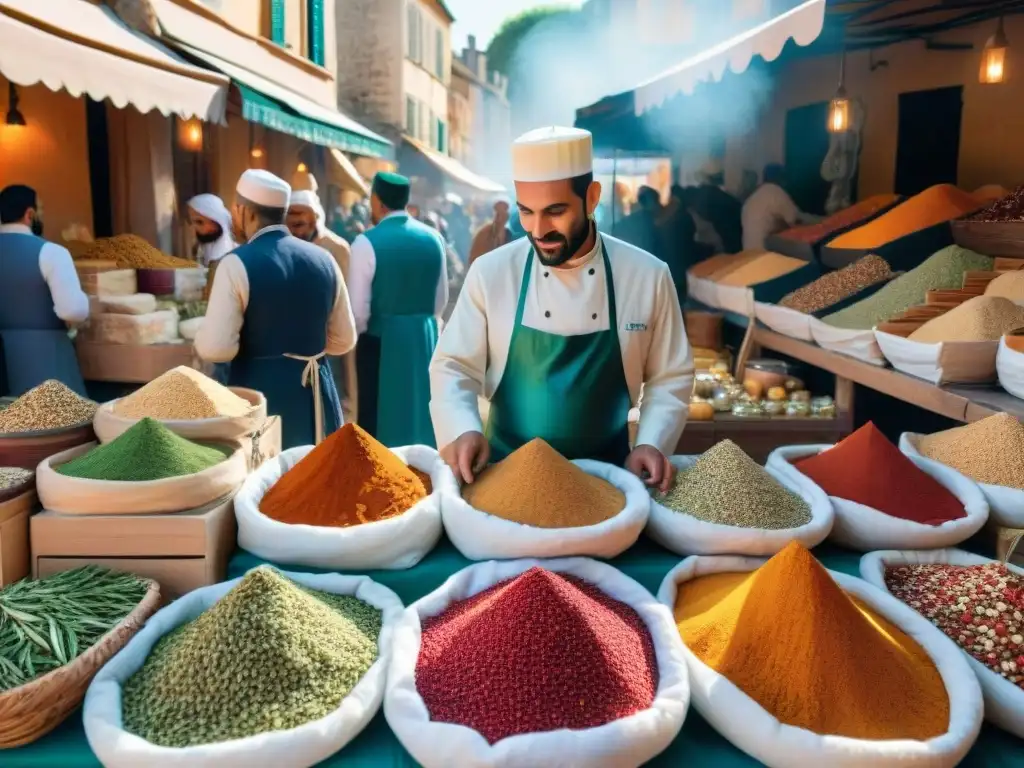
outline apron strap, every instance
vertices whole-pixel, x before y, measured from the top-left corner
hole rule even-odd
[[[314,401],[315,435],[316,444],[321,443],[324,437],[323,430],[323,411],[322,396],[319,378],[319,361],[326,356],[326,350],[313,356],[303,356],[285,353],[286,358],[302,361],[306,363],[301,376],[302,387],[312,386]]]
[[[532,270],[532,266],[535,253],[534,249],[531,247],[526,259],[520,291],[518,299],[517,307],[513,329],[513,336],[514,336],[523,319],[527,293]]]

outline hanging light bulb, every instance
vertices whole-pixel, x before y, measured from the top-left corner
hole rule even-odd
[[[842,133],[850,130],[851,102],[847,95],[845,87],[845,50],[841,59],[839,84],[835,96],[831,101],[829,107],[827,128],[830,133]]]
[[[304,173],[308,171],[308,169],[305,163],[300,161],[297,167],[297,172],[302,173]]]
[[[19,98],[16,86],[12,81],[9,85],[9,94],[8,109],[5,120],[6,125],[11,126],[25,126],[26,122],[24,117],[18,108]]]
[[[179,133],[180,143],[185,150],[193,152],[198,152],[202,150],[203,146],[203,130],[201,122],[195,119],[191,119],[182,123]]]
[[[254,147],[250,152],[251,158],[256,159],[256,160],[260,159],[264,156],[264,152],[262,148],[258,147]]]
[[[996,33],[989,38],[984,47],[982,54],[979,75],[979,82],[983,84],[997,84],[1006,81],[1006,70],[1008,43],[1005,35],[1002,17],[999,17]]]

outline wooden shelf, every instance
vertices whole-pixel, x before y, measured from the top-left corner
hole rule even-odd
[[[832,373],[839,377],[952,419],[967,422],[979,420],[999,412],[1007,412],[1024,420],[1024,402],[999,389],[978,387],[938,387],[927,381],[910,376],[894,370],[873,365],[758,327],[754,332],[754,339],[757,344]]]

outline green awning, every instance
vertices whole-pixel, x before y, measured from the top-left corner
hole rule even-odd
[[[330,147],[365,156],[392,159],[395,151],[391,142],[334,108],[326,106],[263,76],[182,42],[175,41],[175,47],[230,77],[241,97],[241,110],[243,119],[321,146]]]
[[[302,116],[284,104],[239,82],[234,81],[242,99],[241,115],[245,120],[263,125],[273,130],[288,134],[317,145],[331,147],[365,156],[390,158],[394,155],[390,143]]]

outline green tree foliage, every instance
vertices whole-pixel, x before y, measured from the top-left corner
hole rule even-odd
[[[512,74],[517,50],[522,41],[543,22],[566,16],[577,12],[572,7],[555,5],[546,5],[524,11],[507,19],[498,30],[487,49],[488,69],[508,75]]]

